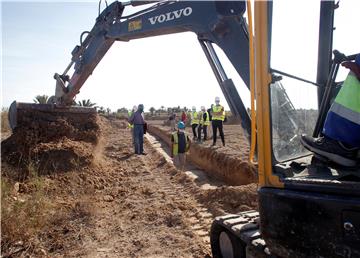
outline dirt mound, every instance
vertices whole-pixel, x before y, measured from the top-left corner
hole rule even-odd
[[[244,185],[256,182],[257,178],[256,177],[255,168],[251,164],[240,157],[233,157],[225,153],[221,152],[221,150],[208,147],[203,147],[199,145],[194,144],[190,149],[189,157],[192,163],[201,168],[207,171],[213,172],[214,177],[218,178],[224,181],[230,185]]]
[[[14,130],[12,135],[1,143],[1,148],[2,159],[14,166],[25,168],[30,172],[29,170],[34,169],[41,174],[45,174],[51,172],[68,171],[80,165],[90,164],[92,160],[92,152],[93,146],[97,144],[100,134],[99,120],[96,113],[88,114],[82,114],[72,113],[68,114],[60,113],[51,113],[35,111],[26,114],[19,125]]]
[[[212,212],[217,215],[222,215],[226,213],[237,213],[254,209],[256,210],[258,209],[257,205],[257,184],[256,183],[240,186],[225,186],[214,189],[210,189],[200,195],[199,199],[203,202],[209,204],[208,207],[212,207],[213,211]]]

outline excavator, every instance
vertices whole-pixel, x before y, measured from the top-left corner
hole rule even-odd
[[[336,79],[341,61],[354,60],[356,53],[345,55],[333,49],[334,14],[339,5],[333,1],[319,1],[318,61],[316,83],[272,67],[271,57],[272,49],[273,9],[276,1],[254,1],[254,29],[250,1],[131,1],[127,2],[113,2],[100,13],[92,30],[81,33],[80,44],[73,48],[71,61],[62,74],[55,73],[56,86],[55,95],[51,97],[48,104],[38,105],[13,102],[9,111],[11,127],[15,130],[20,126],[27,113],[34,109],[38,112],[60,113],[75,112],[85,114],[94,110],[78,109],[71,104],[83,85],[115,41],[129,41],[141,38],[191,31],[197,35],[198,42],[210,65],[233,114],[240,118],[241,124],[251,141],[251,160],[257,162],[258,182],[258,211],[249,211],[217,217],[212,223],[210,235],[211,249],[214,257],[360,257],[360,173],[359,161],[355,167],[342,167],[320,156],[313,155],[302,147],[299,136],[304,133],[311,134],[315,137],[320,136],[326,115],[332,100],[341,85]],[[218,46],[225,54],[251,93],[251,115],[250,117],[232,80],[227,76],[213,45]],[[312,87],[311,96],[319,103],[316,108],[300,108],[294,104],[292,84],[301,89]],[[145,8],[128,15],[123,15],[124,9],[141,5]],[[74,65],[73,74],[67,74]]]

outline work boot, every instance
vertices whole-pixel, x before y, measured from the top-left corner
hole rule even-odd
[[[359,149],[357,148],[349,148],[339,141],[334,140],[325,136],[323,137],[315,138],[304,135],[302,135],[300,140],[304,147],[309,150],[319,155],[327,158],[335,163],[339,164],[343,166],[351,167],[356,165],[356,161],[357,153]]]

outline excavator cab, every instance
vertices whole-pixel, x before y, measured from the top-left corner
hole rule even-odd
[[[317,18],[311,21],[296,20],[296,14],[287,24],[288,31],[277,34],[277,26],[281,25],[276,20],[284,9],[284,2],[268,1],[255,1],[255,65],[256,107],[258,168],[259,184],[258,194],[259,198],[259,213],[254,211],[217,217],[212,226],[211,240],[214,257],[360,257],[360,173],[359,160],[355,166],[345,167],[337,164],[323,157],[316,155],[304,148],[300,140],[303,133],[315,137],[320,136],[327,112],[345,77],[347,71],[341,71],[340,62],[353,60],[360,49],[354,49],[355,53],[341,54],[338,50],[333,50],[334,16],[340,6],[333,1],[320,1],[311,5],[317,13]],[[291,41],[294,37],[304,48],[310,50],[309,45],[312,40],[318,44],[317,67],[315,58],[312,64],[302,62],[296,52],[301,50],[292,47]],[[291,10],[304,14],[296,3],[291,2],[286,11],[289,18]],[[301,77],[301,73],[312,69],[313,80]],[[286,61],[280,69],[276,58],[280,53]],[[299,31],[297,26],[305,26],[305,34],[298,36]],[[316,22],[316,38],[310,38]],[[350,33],[344,40],[351,40],[352,36]],[[309,20],[311,11],[306,8]]]

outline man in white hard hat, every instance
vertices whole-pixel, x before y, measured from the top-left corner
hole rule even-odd
[[[223,146],[225,146],[225,142],[223,130],[223,122],[225,118],[225,111],[223,106],[221,105],[220,104],[220,99],[219,97],[215,97],[215,104],[212,108],[212,120],[213,138],[213,142],[212,146],[214,146],[216,145],[217,133],[217,129],[219,129],[220,136],[223,144]]]
[[[197,138],[196,128],[198,127],[199,123],[199,118],[197,110],[196,112],[196,107],[194,106],[192,107],[191,118],[191,123],[193,135],[193,140],[196,140]]]

